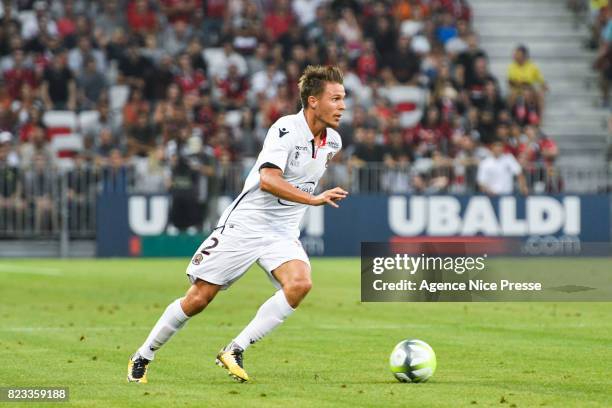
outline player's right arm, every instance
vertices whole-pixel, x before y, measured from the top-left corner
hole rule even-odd
[[[312,195],[293,186],[283,178],[281,169],[274,167],[262,167],[260,170],[260,189],[274,195],[279,198],[285,200],[308,205],[317,206],[328,204],[337,208],[336,201],[340,201],[347,196],[348,192],[339,187],[327,190],[316,196]]]

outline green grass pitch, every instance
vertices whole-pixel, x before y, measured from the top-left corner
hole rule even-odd
[[[406,303],[360,304],[359,259],[313,259],[314,288],[297,312],[278,329],[245,353],[245,367],[253,380],[243,385],[235,382],[213,363],[217,350],[237,334],[274,290],[263,272],[256,267],[194,319],[158,353],[149,370],[149,384],[128,384],[125,377],[128,357],[139,346],[167,304],[183,294],[189,283],[183,274],[188,259],[122,260],[0,260],[0,386],[70,386],[70,402],[59,406],[98,407],[261,407],[413,407],[537,407],[595,407],[612,405],[612,303],[449,303],[427,304]],[[388,356],[395,344],[406,337],[426,340],[436,351],[439,367],[431,380],[423,384],[400,384],[388,370]],[[21,402],[5,406],[41,406]]]

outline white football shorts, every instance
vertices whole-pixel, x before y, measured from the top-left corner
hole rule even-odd
[[[245,236],[236,225],[236,228],[225,228],[222,234],[220,229],[213,231],[209,237],[201,244],[192,258],[186,270],[187,274],[192,284],[198,279],[222,286],[222,289],[226,289],[237,280],[256,262],[264,270],[275,287],[281,290],[281,285],[272,274],[274,270],[287,261],[296,260],[301,260],[310,266],[309,258],[298,239],[278,237],[278,235],[250,237]]]

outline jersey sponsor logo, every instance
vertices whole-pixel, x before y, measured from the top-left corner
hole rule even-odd
[[[279,128],[279,138],[281,138],[290,132],[284,128]]]
[[[310,148],[307,146],[295,146],[295,149],[298,151],[306,151]]]
[[[338,149],[340,148],[340,144],[336,142],[332,141],[328,141],[327,144],[330,147],[334,149]]]
[[[293,186],[301,190],[310,194],[313,194],[315,189],[315,182],[307,182],[297,185]],[[279,205],[291,207],[298,205],[299,204],[294,202],[283,200],[281,200],[280,197],[277,201]]]

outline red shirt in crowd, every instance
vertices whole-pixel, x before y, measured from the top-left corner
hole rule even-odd
[[[202,7],[202,0],[160,0],[161,5],[165,10],[168,21],[172,24],[178,21],[181,21],[186,23],[190,23],[192,18]]]
[[[372,53],[364,53],[358,58],[356,71],[360,79],[364,82],[369,78],[375,77],[377,72],[377,61],[375,55]]]
[[[127,18],[129,25],[131,29],[137,32],[150,32],[154,31],[157,27],[157,17],[153,11],[147,6],[144,11],[139,11],[136,5],[136,1],[131,1],[127,9]]]
[[[13,68],[8,70],[4,72],[4,79],[5,85],[10,96],[14,99],[20,99],[22,86],[27,83],[34,89],[37,87],[37,83],[34,72],[30,69],[22,67],[20,68]]]
[[[199,70],[194,70],[191,74],[183,73],[180,74],[175,77],[175,82],[179,85],[184,95],[192,92],[197,92],[204,86],[206,82],[206,78],[204,74]]]
[[[225,98],[238,102],[238,101],[242,101],[246,98],[246,94],[248,89],[248,81],[243,77],[230,77],[218,81],[218,86],[221,92]]]
[[[288,31],[291,26],[295,23],[294,19],[292,15],[288,13],[280,13],[274,12],[267,15],[264,22],[265,26],[270,34],[273,40],[277,40],[279,38]]]

